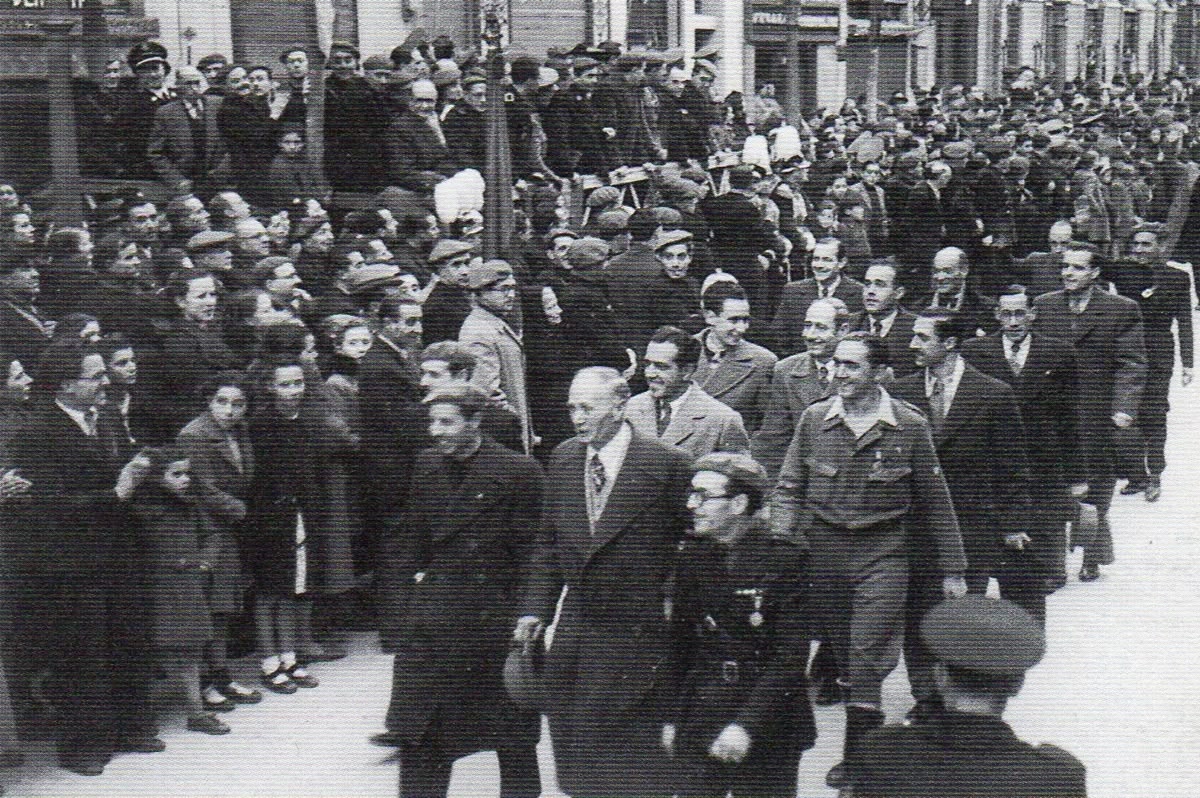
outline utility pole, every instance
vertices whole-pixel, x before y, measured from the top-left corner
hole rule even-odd
[[[869,0],[870,26],[870,43],[867,88],[866,86],[867,121],[873,123],[877,122],[879,98],[882,27],[882,0]]]
[[[483,42],[487,75],[487,102],[485,110],[485,160],[484,229],[482,246],[484,258],[510,258],[514,221],[512,192],[513,178],[507,123],[505,95],[510,88],[505,83],[505,58],[503,48],[504,33],[503,25],[507,17],[507,6],[504,0],[492,0],[483,6],[484,21]]]
[[[44,194],[50,199],[52,219],[62,225],[78,225],[83,219],[83,212],[73,91],[70,33],[77,23],[71,16],[70,0],[51,0],[47,3],[49,15],[39,24],[45,36],[49,121],[48,128],[51,162],[51,179]]]

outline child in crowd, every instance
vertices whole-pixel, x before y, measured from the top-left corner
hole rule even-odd
[[[271,207],[288,207],[295,198],[315,198],[324,203],[328,198],[329,188],[319,168],[308,158],[303,130],[293,126],[284,126],[278,136],[279,153],[271,160],[267,182]]]

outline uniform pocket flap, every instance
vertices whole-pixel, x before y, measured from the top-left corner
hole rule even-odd
[[[812,458],[806,458],[805,464],[810,473],[820,476],[827,477],[834,477],[838,472],[838,468],[831,464]]]
[[[910,466],[896,466],[894,467],[884,467],[871,471],[867,477],[867,481],[872,482],[878,482],[891,483],[909,475],[913,472]]]

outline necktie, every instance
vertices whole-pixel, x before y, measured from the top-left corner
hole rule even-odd
[[[940,432],[945,418],[945,404],[944,383],[941,378],[935,379],[931,393],[929,397],[929,402],[931,413],[931,423],[935,433]]]
[[[595,496],[598,501],[603,492],[607,479],[604,466],[598,454],[593,454],[589,462],[588,475]]]
[[[869,317],[870,329],[870,333],[876,336],[880,335],[880,325],[878,321],[873,317]]]
[[[662,437],[669,425],[671,418],[671,405],[669,401],[665,399],[656,399],[657,429],[657,436]]]
[[[1007,360],[1014,375],[1019,375],[1022,367],[1019,358],[1019,352],[1020,344],[1008,342]]]

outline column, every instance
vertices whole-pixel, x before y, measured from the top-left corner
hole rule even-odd
[[[846,63],[837,60],[837,49],[834,44],[820,45],[816,48],[816,103],[818,107],[839,107],[846,96]]]
[[[753,64],[752,49],[746,46],[744,33],[745,21],[745,13],[743,0],[722,0],[720,11],[720,31],[722,46],[722,52],[718,67],[719,73],[716,83],[716,96],[722,97],[735,90],[746,91],[745,82],[748,73],[752,73],[754,67],[747,69],[746,64]],[[688,43],[687,47],[694,47],[694,43]],[[689,38],[694,38],[689,31]]]
[[[1042,67],[1037,61],[1039,48],[1034,45],[1041,43],[1044,47],[1045,5],[1039,0],[1021,0],[1020,48],[1020,63],[1013,66],[1030,66],[1041,71]]]
[[[1074,80],[1080,76],[1085,60],[1082,46],[1086,36],[1086,7],[1081,0],[1073,0],[1066,6],[1066,29],[1063,80]]]

